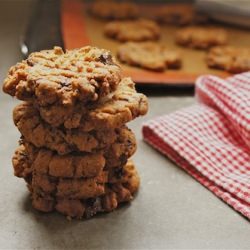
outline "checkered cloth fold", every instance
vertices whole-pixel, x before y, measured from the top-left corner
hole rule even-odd
[[[202,184],[227,203],[245,216],[250,220],[250,72],[237,75],[224,80],[214,76],[203,76],[197,79],[196,86],[196,92],[197,104],[170,114],[153,119],[143,124],[143,134],[145,141],[157,149],[185,170]]]

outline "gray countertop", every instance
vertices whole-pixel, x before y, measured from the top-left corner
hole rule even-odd
[[[0,126],[1,130],[0,135],[1,146],[0,153],[1,170],[0,193],[0,249],[7,249],[156,249],[216,249],[220,248],[227,249],[250,249],[250,226],[248,221],[224,203],[182,170],[152,148],[142,141],[141,128],[142,121],[163,114],[170,112],[193,103],[194,99],[192,95],[171,93],[166,90],[158,94],[148,94],[150,109],[148,115],[128,124],[136,133],[138,144],[138,150],[134,158],[135,163],[139,170],[142,181],[140,191],[131,205],[124,206],[113,213],[102,215],[90,220],[84,221],[73,220],[69,222],[62,216],[55,213],[51,214],[42,214],[32,209],[27,191],[23,181],[13,176],[11,157],[17,145],[19,134],[12,121],[12,110],[17,101],[0,92]],[[21,59],[19,51],[19,39],[30,12],[30,1],[12,0],[0,0],[0,78],[2,82],[9,66]]]

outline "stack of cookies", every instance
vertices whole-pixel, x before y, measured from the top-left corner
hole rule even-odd
[[[20,144],[13,157],[13,163],[15,175],[24,179],[27,183],[31,194],[33,207],[41,211],[48,212],[56,210],[69,217],[88,218],[99,212],[108,212],[114,210],[120,203],[130,201],[139,186],[139,177],[133,164],[129,158],[133,155],[136,149],[136,141],[133,133],[125,124],[148,111],[146,96],[135,91],[134,84],[130,78],[122,78],[120,68],[115,62],[109,51],[88,46],[83,48],[65,52],[59,47],[49,50],[33,53],[25,60],[11,68],[3,86],[3,91],[24,101],[15,108],[13,114],[14,123],[22,134]]]

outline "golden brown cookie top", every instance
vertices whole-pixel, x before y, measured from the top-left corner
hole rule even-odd
[[[120,61],[132,65],[137,66],[148,69],[158,71],[162,71],[168,68],[179,68],[181,65],[181,58],[178,52],[174,50],[169,49],[165,46],[158,43],[152,42],[144,42],[138,43],[132,42],[128,42],[121,45],[118,49],[117,56]]]
[[[22,100],[35,102],[41,106],[45,106],[58,103],[69,106],[78,101],[85,103],[89,101],[95,101],[101,97],[106,95],[115,89],[120,80],[120,68],[115,62],[109,51],[88,46],[79,49],[63,51],[60,47],[55,47],[51,50],[45,50],[33,53],[25,60],[10,68],[9,73],[4,82],[3,91]]]
[[[206,60],[209,67],[221,69],[234,73],[239,73],[243,72],[248,71],[250,70],[250,49],[249,47],[243,48],[244,47],[223,46],[219,46],[217,47],[211,48],[208,53]]]
[[[137,6],[133,3],[129,2],[119,2],[103,0],[99,0],[94,2],[91,7],[90,10],[93,15],[100,18],[109,19],[130,19],[134,18],[138,16],[138,10]]]
[[[143,19],[137,19],[139,20],[131,21],[115,21],[108,23],[105,27],[104,32],[106,36],[110,37],[123,42],[126,41],[143,41],[154,40],[158,40],[160,36],[160,28],[157,24],[157,23],[151,20]]]
[[[200,49],[207,49],[213,46],[226,44],[228,39],[228,35],[225,29],[212,27],[190,26],[191,27],[183,28],[177,31],[176,36],[176,43],[182,46]]]

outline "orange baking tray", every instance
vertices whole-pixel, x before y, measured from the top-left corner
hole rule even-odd
[[[178,27],[169,25],[161,25],[162,34],[159,42],[166,45],[171,49],[178,50],[181,54],[183,62],[182,68],[178,70],[167,70],[163,72],[155,72],[134,67],[122,64],[123,72],[124,76],[130,76],[136,83],[146,85],[182,86],[190,86],[194,85],[196,79],[199,75],[210,74],[217,75],[223,77],[230,76],[227,72],[207,68],[205,61],[206,52],[204,51],[185,48],[177,46],[174,41],[174,35]],[[61,29],[65,48],[68,49],[78,48],[87,45],[91,45],[109,49],[115,54],[120,43],[104,36],[103,31],[104,26],[108,21],[99,19],[94,17],[89,14],[89,4],[79,0],[63,0],[61,7]],[[214,26],[223,27],[228,30],[229,36],[229,44],[240,46],[248,46],[250,43],[250,36],[249,31],[234,27],[230,27],[225,25],[212,23]],[[157,10],[162,7],[162,4],[154,4],[141,4],[140,9],[144,16],[153,16],[157,15]],[[175,5],[178,9],[178,4]]]

